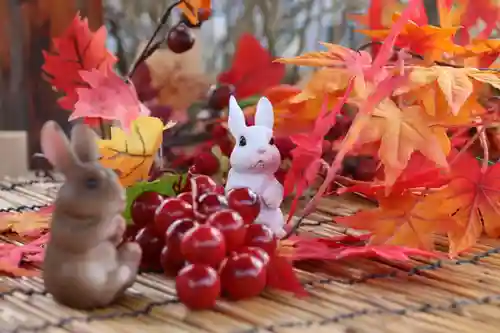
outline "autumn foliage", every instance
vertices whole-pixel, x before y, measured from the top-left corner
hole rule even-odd
[[[59,104],[69,112],[69,121],[81,118],[96,128],[108,121],[110,136],[98,139],[102,165],[115,171],[124,187],[136,195],[148,187],[157,153],[167,151],[171,168],[184,172],[192,167],[197,156],[214,155],[218,179],[224,179],[233,143],[224,125],[229,94],[235,95],[247,114],[254,113],[257,97],[267,96],[274,105],[276,142],[284,160],[277,176],[284,185],[285,193],[291,200],[289,223],[294,215],[307,215],[313,211],[321,197],[357,193],[376,201],[379,207],[334,219],[334,223],[367,232],[361,236],[315,237],[302,233],[281,241],[276,269],[291,278],[269,282],[276,286],[284,283],[289,290],[301,288],[288,261],[319,259],[334,260],[355,256],[381,257],[387,260],[408,260],[410,256],[436,257],[435,241],[438,234],[449,238],[449,256],[456,256],[472,247],[481,236],[500,237],[500,165],[489,160],[500,157],[500,138],[498,131],[500,76],[497,60],[500,54],[500,41],[488,38],[497,27],[500,8],[493,0],[437,0],[440,26],[430,25],[422,0],[410,0],[406,6],[395,0],[372,0],[367,14],[351,16],[364,28],[359,31],[372,41],[355,49],[329,43],[321,43],[323,51],[309,52],[293,58],[276,58],[266,50],[255,36],[244,34],[240,37],[230,66],[216,76],[214,93],[206,100],[190,100],[209,85],[193,71],[185,75],[175,74],[173,68],[187,66],[182,56],[169,50],[154,50],[126,75],[120,75],[113,69],[118,59],[105,47],[106,29],[91,31],[86,20],[77,15],[64,33],[54,41],[52,50],[45,52],[44,75],[61,96]],[[192,155],[164,148],[164,141],[173,140],[186,124],[197,129],[199,123],[190,119],[168,132],[176,123],[165,121],[165,114],[181,113],[188,119],[191,109],[201,106],[221,113],[216,120],[211,119],[211,136],[194,147]],[[1,231],[21,234],[48,230],[48,212],[0,215]],[[39,245],[47,240],[43,236],[18,252],[0,251],[0,271],[21,275],[29,274],[18,266],[22,262],[40,263],[43,255]],[[195,26],[208,19],[211,12],[211,0],[184,0],[177,3],[187,23]],[[362,180],[346,176],[346,161],[355,156],[369,156],[375,165],[375,174]],[[311,67],[315,70],[304,85],[282,84],[287,65]],[[301,211],[299,202],[309,190],[315,195]],[[172,63],[161,68],[162,52],[168,52]],[[483,23],[477,33],[473,33],[479,20]],[[190,93],[174,93],[182,87]],[[172,186],[164,192],[175,192]]]
[[[323,183],[315,197],[305,208],[306,213],[310,211],[331,182],[335,180],[345,156],[357,151],[368,152],[379,160],[379,171],[373,182],[352,182],[337,193],[356,192],[371,196],[378,201],[380,207],[347,217],[335,218],[335,222],[371,233],[369,246],[406,246],[427,251],[433,251],[435,234],[447,235],[450,242],[449,254],[453,256],[472,247],[483,232],[492,237],[500,237],[499,208],[500,203],[498,177],[500,165],[487,163],[491,149],[487,134],[488,129],[496,125],[497,114],[486,101],[495,96],[500,86],[500,73],[493,68],[471,67],[471,63],[491,66],[498,56],[496,40],[487,40],[486,32],[481,32],[479,38],[463,43],[463,38],[455,38],[458,33],[464,34],[464,28],[459,29],[456,15],[460,8],[469,8],[462,12],[466,30],[470,25],[471,15],[482,17],[487,23],[492,11],[499,13],[498,8],[486,5],[485,1],[459,1],[460,6],[452,10],[449,1],[439,1],[442,27],[429,25],[420,0],[409,1],[402,14],[393,14],[391,28],[386,27],[372,17],[365,21],[369,28],[361,32],[372,38],[377,50],[373,56],[365,50],[354,50],[324,42],[325,51],[307,53],[295,58],[277,60],[282,63],[316,67],[317,71],[303,90],[288,99],[288,105],[302,103],[300,108],[293,109],[295,120],[315,117],[319,110],[308,106],[304,101],[346,99],[346,104],[356,107],[356,115],[347,133],[337,144],[337,155],[323,173]],[[295,182],[300,190],[302,180],[295,180],[297,172],[310,182],[312,168],[305,161],[306,151],[294,156],[287,182]],[[482,148],[480,159],[469,149],[476,140]],[[311,136],[325,131],[316,124],[311,127]],[[472,129],[476,130],[476,135],[457,140]],[[380,5],[381,1],[372,1],[372,8]],[[301,147],[310,147],[304,142],[295,142]],[[324,166],[326,162],[313,160],[316,164]],[[340,111],[337,106],[331,113]],[[353,89],[348,85],[353,79]]]

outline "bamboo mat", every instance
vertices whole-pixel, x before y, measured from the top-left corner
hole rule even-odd
[[[235,303],[220,301],[215,310],[193,313],[186,310],[176,299],[173,281],[156,274],[145,274],[138,277],[137,282],[119,303],[107,309],[91,312],[76,311],[57,305],[44,291],[40,278],[14,278],[0,277],[0,332],[52,332],[56,333],[71,332],[122,332],[177,332],[256,333],[265,332],[366,333],[389,332],[399,333],[454,332],[500,332],[500,240],[483,239],[473,250],[458,260],[428,261],[414,261],[410,263],[395,263],[357,258],[334,262],[303,263],[295,270],[310,293],[310,297],[299,299],[285,293],[270,291],[257,298]],[[0,183],[0,211],[18,211],[35,210],[48,204],[55,194],[58,185],[42,179],[27,179],[5,180]],[[355,197],[324,199],[317,211],[300,230],[323,235],[339,234],[346,231],[332,224],[332,216],[349,214],[369,204]],[[447,244],[442,240],[439,245],[445,250]],[[12,241],[4,236],[3,242]]]

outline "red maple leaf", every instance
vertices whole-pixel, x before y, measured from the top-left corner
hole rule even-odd
[[[327,107],[328,103],[326,99],[321,112],[317,118],[312,133],[292,135],[290,138],[297,147],[291,151],[292,163],[284,181],[284,195],[287,196],[295,190],[295,196],[290,208],[288,222],[295,212],[299,199],[305,189],[313,182],[321,168],[325,163],[322,158],[324,137],[336,122],[337,117],[351,92],[355,81],[351,79],[343,97],[335,106],[331,112],[327,113]]]
[[[292,261],[315,260],[337,260],[348,257],[366,257],[373,258],[378,257],[393,261],[406,261],[410,259],[409,256],[418,256],[430,258],[434,258],[440,256],[436,253],[408,247],[391,245],[365,245],[365,242],[370,235],[352,236],[344,235],[327,238],[319,237],[312,237],[300,235],[291,237],[287,240],[281,242],[285,245],[280,248],[284,257]]]
[[[408,190],[419,188],[438,188],[446,184],[450,179],[433,162],[429,160],[419,152],[415,152],[411,157],[406,168],[391,188],[391,194],[400,194]],[[339,194],[350,192],[354,192],[363,194],[367,196],[376,198],[377,195],[385,195],[386,186],[383,182],[379,184],[361,183],[345,188],[341,188],[336,192]]]
[[[306,291],[303,286],[297,278],[295,273],[293,269],[292,263],[288,259],[284,257],[279,255],[274,255],[271,259],[268,265],[267,270],[267,286],[276,289],[291,292],[298,296],[306,296],[308,295]]]
[[[89,28],[87,18],[82,19],[77,12],[72,22],[62,36],[53,40],[55,53],[43,52],[45,60],[42,70],[47,74],[49,82],[59,91],[63,92],[67,95],[63,97],[57,102],[65,109],[72,110],[78,99],[76,88],[89,87],[82,79],[79,72],[83,70],[89,71],[96,70],[106,73],[112,70],[112,66],[116,63],[117,59],[113,54],[108,51],[105,44],[107,35],[106,28],[103,26],[94,33]]]
[[[232,84],[235,88],[235,98],[242,99],[255,95],[260,94],[265,90],[280,83],[285,74],[285,65],[280,63],[273,63],[274,58],[260,43],[252,34],[243,34],[238,41],[231,68],[227,71],[218,75],[217,82],[225,84]]]

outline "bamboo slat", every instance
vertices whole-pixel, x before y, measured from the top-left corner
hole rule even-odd
[[[105,309],[89,312],[75,311],[56,304],[44,290],[41,278],[16,278],[0,277],[0,332],[11,333],[25,332],[78,333],[138,332],[297,333],[309,332],[322,333],[394,333],[499,332],[500,320],[500,241],[484,238],[470,251],[457,260],[414,260],[408,264],[358,258],[332,262],[310,262],[299,264],[295,271],[311,295],[306,298],[296,298],[283,292],[267,291],[259,298],[233,303],[221,299],[213,311],[189,312],[177,301],[173,281],[159,274],[142,274],[124,298],[114,306]],[[46,179],[32,178],[0,180],[0,212],[35,210],[51,203],[59,185]],[[324,236],[351,232],[332,223],[333,216],[350,214],[370,204],[356,197],[323,199],[316,213],[309,218],[300,230]],[[446,249],[447,243],[444,238],[438,240],[439,247]],[[14,242],[14,238],[4,237],[2,242]]]

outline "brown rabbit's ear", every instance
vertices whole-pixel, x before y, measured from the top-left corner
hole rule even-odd
[[[64,173],[76,165],[76,159],[71,149],[69,141],[61,127],[54,121],[50,120],[43,125],[41,132],[41,146],[43,154],[52,165],[58,170]]]
[[[71,135],[71,141],[72,149],[78,159],[82,162],[94,162],[98,160],[100,155],[96,141],[98,139],[97,135],[91,128],[84,124],[77,124],[72,128]]]

